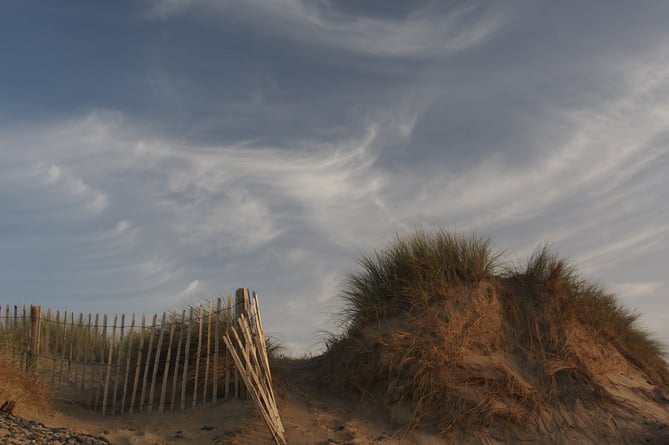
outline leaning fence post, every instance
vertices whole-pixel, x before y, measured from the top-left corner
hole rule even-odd
[[[249,293],[248,289],[244,288],[240,288],[236,290],[235,296],[234,321],[234,327],[237,328],[240,315],[243,314],[246,318],[248,315],[248,297]],[[235,388],[235,398],[239,399],[241,391],[240,379],[241,377],[238,369],[236,369],[234,382]]]
[[[36,373],[36,363],[39,345],[40,324],[41,310],[41,306],[31,306],[31,326],[30,349],[27,362],[26,363],[26,370],[32,373]]]

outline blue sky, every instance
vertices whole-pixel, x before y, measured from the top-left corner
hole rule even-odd
[[[523,259],[547,241],[585,275],[619,294],[621,301],[641,313],[640,322],[669,344],[668,282],[669,228],[669,3],[609,2],[459,1],[213,0],[61,1],[3,0],[0,9],[0,304],[40,304],[66,310],[118,312],[172,310],[247,286],[260,292],[266,329],[295,354],[318,350],[322,331],[337,329],[331,315],[340,308],[339,295],[347,273],[357,271],[356,258],[416,229],[440,227],[488,236],[513,259]]]

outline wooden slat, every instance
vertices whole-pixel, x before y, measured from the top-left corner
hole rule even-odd
[[[277,444],[286,444],[281,423],[277,423],[278,412],[273,412],[272,405],[267,403],[267,394],[263,390],[262,385],[259,384],[260,380],[253,368],[253,363],[250,352],[253,351],[253,344],[247,341],[245,343],[237,332],[237,329],[243,330],[248,328],[248,324],[242,324],[243,314],[237,319],[241,322],[239,327],[233,327],[224,338],[226,345],[230,351],[240,371],[240,376],[244,382],[251,396],[256,403],[262,416],[271,432]],[[234,347],[229,337],[231,332],[237,347]]]
[[[118,343],[117,362],[115,369],[115,373],[113,391],[111,399],[112,410],[111,414],[115,414],[117,408],[118,390],[118,386],[120,378],[120,374],[122,363],[123,343],[125,324],[125,314],[121,314],[121,319],[120,334],[118,339],[114,338],[114,342]]]
[[[248,317],[240,313],[237,318],[237,323],[227,330],[224,340],[233,357],[248,391],[256,403],[277,444],[285,444],[284,430],[278,411],[272,387],[270,371],[259,308],[257,294],[254,294],[254,304],[249,308]]]
[[[21,340],[19,344],[20,346],[20,365],[20,369],[26,369],[27,365],[27,356],[26,352],[28,348],[27,347],[28,342],[27,341],[26,329],[27,311],[25,303],[22,307],[22,315],[20,319],[20,328]]]
[[[51,385],[55,387],[55,382],[56,368],[59,361],[55,359],[59,355],[59,348],[58,350],[59,342],[60,338],[61,340],[60,331],[60,312],[58,309],[56,312],[54,337],[55,335],[54,346],[54,356],[52,372],[51,379]],[[62,366],[62,361],[60,361],[60,362]]]
[[[140,332],[140,336],[138,349],[136,363],[132,394],[131,397],[131,401],[129,409],[129,413],[132,413],[135,407],[136,396],[138,388],[140,377],[142,357],[143,352],[144,340],[145,320],[145,316],[146,315],[142,314]]]
[[[52,309],[48,307],[45,320],[41,321],[43,327],[44,333],[42,346],[42,350],[45,357],[51,358],[52,349],[50,344],[52,325]]]
[[[130,376],[130,367],[132,355],[132,351],[134,335],[135,323],[136,321],[134,312],[131,317],[131,323],[128,336],[127,345],[125,356],[126,358],[126,362],[125,375],[123,381],[121,408],[120,410],[122,415],[125,412],[126,400],[128,384]]]
[[[203,387],[203,398],[202,403],[206,404],[209,373],[210,368],[211,340],[211,331],[212,325],[211,321],[213,308],[213,302],[210,302],[207,317],[207,341],[206,350],[205,371]]]
[[[103,314],[103,321],[102,336],[98,346],[99,352],[98,373],[97,386],[95,392],[95,399],[93,404],[94,408],[99,407],[103,396],[102,394],[104,389],[104,366],[106,362],[107,357],[105,353],[105,349],[107,337],[108,319],[107,314]]]
[[[192,406],[195,407],[197,402],[198,388],[198,379],[200,363],[201,351],[202,345],[203,323],[204,314],[203,313],[203,307],[201,304],[199,307],[199,315],[198,319],[199,323],[198,340],[197,352],[196,357],[196,362],[194,370],[194,382],[193,397]]]
[[[262,361],[263,368],[265,371],[266,384],[271,394],[273,401],[275,398],[272,386],[271,370],[270,369],[269,358],[267,354],[267,348],[263,330],[258,299],[257,295],[254,291],[253,312],[254,316],[253,321],[255,325],[254,330],[257,336],[257,342],[259,346],[260,357]]]
[[[228,347],[226,347],[225,364],[225,389],[224,396],[225,400],[228,400],[230,396],[231,372],[232,363],[232,359],[230,351]],[[232,323],[232,298],[229,294],[227,297],[226,314],[225,328],[226,332],[231,329]]]
[[[62,326],[62,337],[61,356],[59,377],[59,381],[57,394],[60,394],[64,369],[64,365],[66,356],[66,344],[67,322],[68,312],[65,310],[64,314]]]
[[[90,349],[91,354],[89,364],[91,372],[91,396],[90,404],[95,406],[97,396],[99,392],[100,383],[99,378],[100,360],[99,351],[100,329],[100,314],[96,312],[89,341],[91,342]]]
[[[247,319],[242,314],[239,319],[240,323],[240,329],[243,335],[245,346],[244,351],[246,362],[245,371],[251,374],[251,381],[254,388],[260,396],[260,400],[263,405],[272,419],[274,425],[276,425],[276,417],[278,417],[278,413],[274,413],[275,407],[273,401],[269,396],[269,392],[266,387],[266,382],[262,381],[258,373],[262,368],[259,362],[258,357],[257,350],[254,343]],[[246,388],[249,389],[248,383]]]
[[[155,388],[157,377],[159,362],[162,350],[162,345],[164,338],[166,319],[166,314],[167,313],[163,312],[160,328],[160,332],[158,341],[156,349],[155,359],[152,376],[149,396],[149,400],[148,411],[151,412],[153,407],[154,400]]]
[[[191,306],[190,311],[189,320],[187,328],[187,334],[185,350],[183,374],[180,407],[181,411],[185,409],[186,398],[186,394],[188,371],[188,367],[190,356],[189,356],[191,336],[191,330],[193,318],[193,309]]]
[[[159,411],[161,414],[164,410],[165,399],[169,373],[170,364],[172,347],[174,338],[175,328],[177,321],[177,314],[174,310],[171,320],[170,327],[170,334],[168,343],[166,359],[163,374],[163,379],[161,388],[161,392],[159,404]],[[176,376],[176,370],[175,373]]]
[[[111,340],[107,343],[109,343],[108,357],[105,375],[104,390],[103,394],[102,407],[102,415],[106,414],[107,407],[108,403],[108,393],[112,370],[113,354],[117,326],[118,314],[114,315],[113,323]]]
[[[216,403],[218,395],[219,367],[220,334],[221,316],[222,299],[219,297],[217,301],[215,316],[214,335],[214,347],[213,370],[213,379],[212,398],[212,402]]]
[[[141,413],[144,409],[146,396],[148,380],[148,376],[150,372],[151,358],[152,354],[153,342],[155,334],[157,319],[157,314],[154,314],[151,329],[145,364],[145,367],[142,385],[142,390],[140,400],[140,405],[139,409]]]
[[[76,327],[73,326],[72,331],[72,335],[77,337],[75,343],[76,343],[74,355],[74,373],[73,384],[76,388],[80,380],[80,365],[82,358],[82,352],[83,322],[83,315],[84,314],[80,313]]]
[[[179,328],[179,335],[176,354],[173,378],[171,399],[170,408],[171,411],[174,411],[177,391],[177,384],[179,372],[179,366],[181,354],[183,335],[185,328],[185,309],[182,312],[181,322]],[[176,325],[176,319],[175,322]]]
[[[82,373],[82,382],[81,387],[82,391],[85,391],[87,380],[86,381],[87,370],[90,366],[90,358],[91,340],[92,320],[92,316],[89,312],[87,319],[87,324],[85,328],[83,360],[84,365]]]
[[[74,325],[75,327],[74,318],[74,314],[72,311],[70,314],[71,323],[67,327],[67,331],[69,335],[68,342],[69,355],[68,366],[67,378],[66,382],[70,380],[70,373],[72,365],[73,356],[74,332]]]

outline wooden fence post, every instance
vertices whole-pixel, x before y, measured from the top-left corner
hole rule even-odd
[[[239,318],[242,314],[246,317],[248,317],[249,305],[248,301],[249,299],[249,291],[245,288],[240,288],[236,290],[235,297],[235,303],[233,319],[234,321],[234,327],[237,328]],[[241,386],[241,377],[239,372],[236,368],[234,381],[235,389],[235,398],[241,398],[242,389]],[[245,342],[243,338],[241,342]]]
[[[40,326],[41,310],[41,306],[31,306],[30,314],[31,318],[31,326],[30,349],[26,363],[26,370],[31,373],[36,373],[36,364],[39,345]]]

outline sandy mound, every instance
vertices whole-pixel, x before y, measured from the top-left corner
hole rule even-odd
[[[570,267],[545,249],[539,250],[524,268],[497,273],[487,259],[495,259],[477,239],[467,240],[440,232],[435,240],[421,234],[362,261],[364,272],[351,277],[351,286],[347,289],[349,325],[344,335],[331,341],[320,365],[324,381],[355,390],[364,398],[382,408],[403,434],[418,429],[439,433],[441,437],[478,442],[538,441],[560,443],[623,443],[627,442],[668,443],[669,431],[664,430],[669,418],[669,372],[661,354],[661,346],[635,325],[636,317],[618,304],[612,295],[578,277]]]

